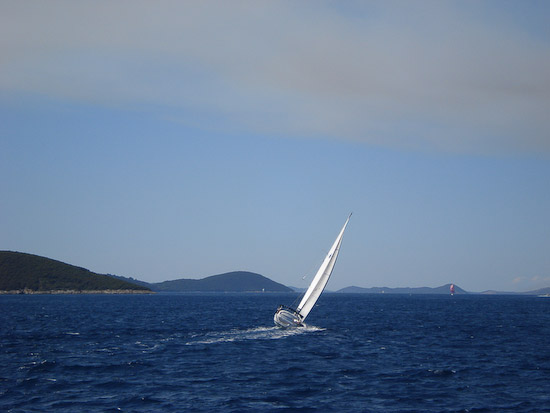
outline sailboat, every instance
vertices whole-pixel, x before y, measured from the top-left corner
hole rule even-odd
[[[304,321],[314,306],[327,284],[332,272],[337,259],[344,232],[351,217],[351,213],[322,263],[315,276],[301,300],[298,306],[295,308],[283,305],[279,306],[274,315],[274,321],[277,326],[285,328],[292,327],[299,327],[304,326]]]

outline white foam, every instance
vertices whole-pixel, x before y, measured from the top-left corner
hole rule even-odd
[[[236,329],[227,331],[206,333],[196,340],[191,341],[186,343],[186,345],[207,344],[213,344],[217,343],[241,341],[248,340],[268,340],[279,339],[301,334],[305,334],[318,331],[323,331],[323,328],[312,326],[308,326],[296,328],[283,329],[278,327],[272,326],[274,327],[258,327],[247,329]],[[198,335],[193,336],[198,338]]]

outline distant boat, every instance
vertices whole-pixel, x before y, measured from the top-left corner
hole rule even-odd
[[[303,326],[304,321],[317,301],[324,289],[330,277],[337,259],[344,232],[351,217],[350,214],[336,239],[300,302],[296,308],[280,305],[274,315],[274,321],[276,325],[284,328],[291,327],[296,327]]]
[[[451,284],[450,287],[450,294],[453,295],[454,295],[455,291],[455,287],[454,284]]]

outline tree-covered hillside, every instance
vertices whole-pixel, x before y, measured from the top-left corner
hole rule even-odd
[[[260,291],[271,292],[290,292],[293,290],[281,284],[273,281],[259,274],[245,271],[236,271],[212,276],[201,279],[181,279],[152,284],[149,286],[155,291],[188,292],[256,292]]]
[[[21,291],[25,290],[36,291],[62,291],[66,290],[77,291],[129,290],[142,291],[150,291],[149,288],[104,275],[94,273],[84,268],[78,267],[47,258],[25,253],[6,251],[0,251],[0,291]]]

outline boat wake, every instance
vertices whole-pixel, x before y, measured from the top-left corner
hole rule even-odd
[[[236,329],[227,331],[215,332],[211,332],[195,336],[193,340],[186,343],[186,345],[211,344],[230,342],[236,342],[248,340],[269,340],[280,339],[293,336],[326,330],[323,328],[307,325],[303,327],[284,329],[277,327],[259,327],[247,329]]]

